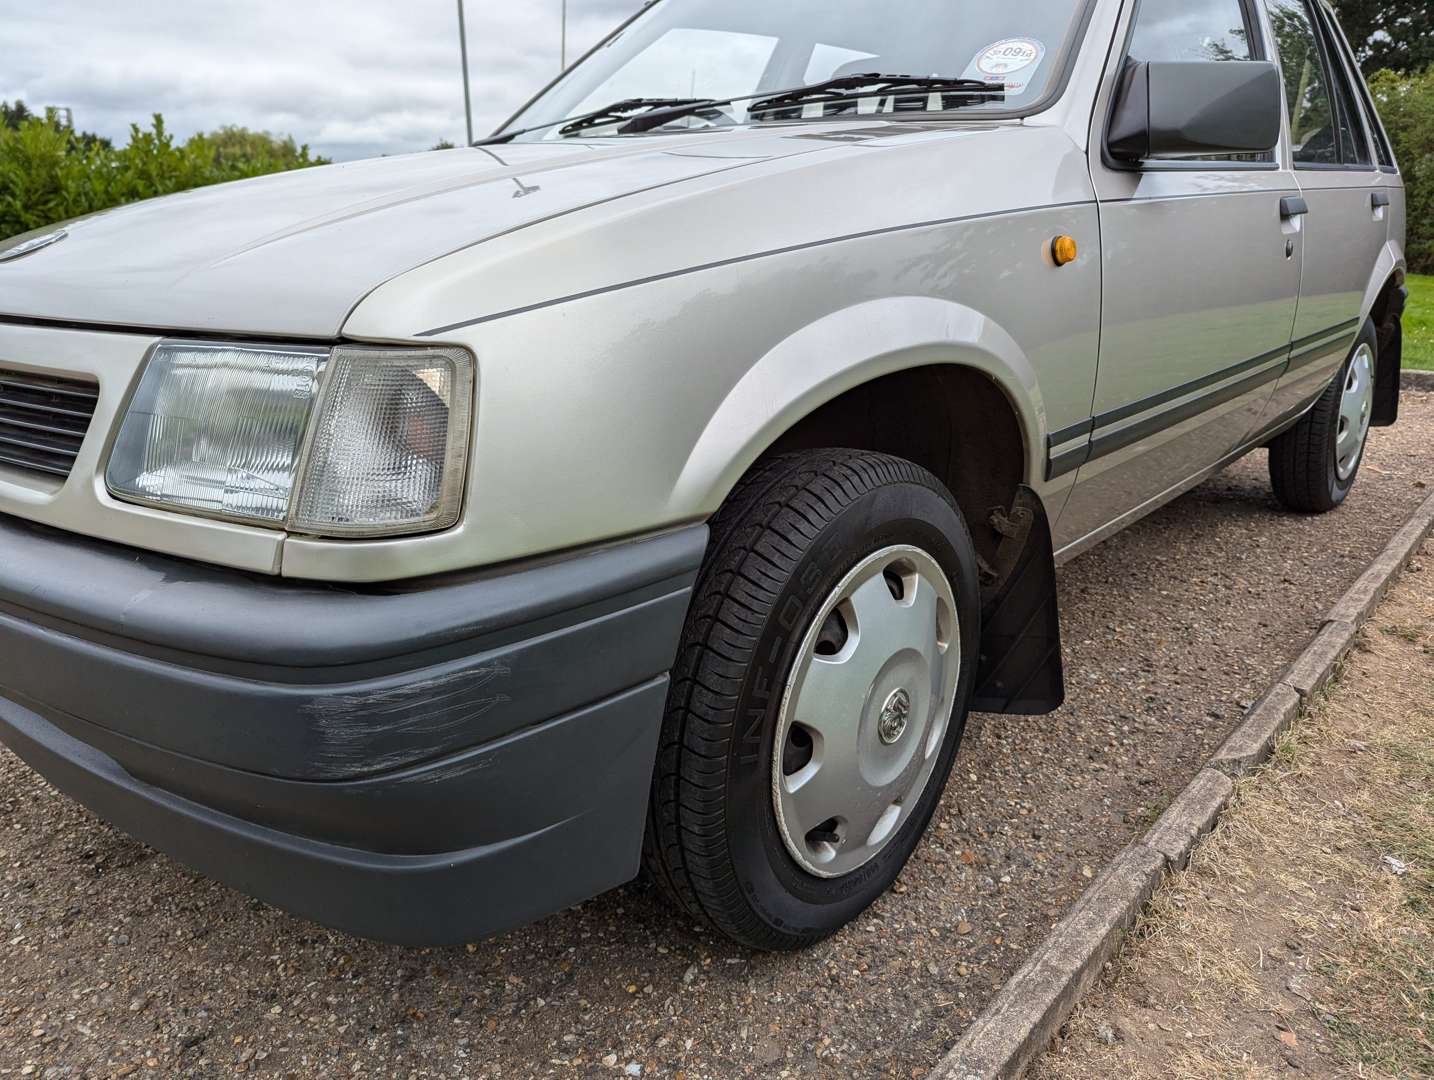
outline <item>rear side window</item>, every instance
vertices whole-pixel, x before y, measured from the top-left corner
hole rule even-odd
[[[1321,28],[1328,66],[1332,73],[1337,109],[1342,165],[1371,166],[1372,161],[1362,115],[1353,87],[1352,78],[1334,41],[1329,26],[1321,15]]]
[[[1137,61],[1234,61],[1256,59],[1251,30],[1241,0],[1141,0],[1129,49],[1130,58]]]
[[[1360,73],[1359,65],[1351,50],[1332,13],[1326,10],[1325,16],[1329,23],[1330,36],[1333,40],[1337,51],[1352,79],[1355,91],[1363,110],[1364,121],[1373,143],[1377,162],[1380,166],[1393,170],[1395,163],[1390,145],[1380,122],[1370,93]]]
[[[1285,86],[1294,161],[1298,164],[1334,165],[1340,164],[1339,137],[1335,109],[1322,56],[1310,12],[1303,0],[1269,0],[1269,10]]]
[[[1297,165],[1372,168],[1369,144],[1351,73],[1346,69],[1342,55],[1328,28],[1307,0],[1269,0],[1269,9],[1285,83],[1294,160]]]

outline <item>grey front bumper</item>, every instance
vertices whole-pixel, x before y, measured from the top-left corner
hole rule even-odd
[[[512,573],[381,590],[321,588],[219,570],[0,519],[0,738],[55,785],[117,826],[217,879],[318,922],[373,938],[417,945],[469,940],[528,922],[632,878],[638,864],[648,790],[671,665],[707,537],[701,526]]]

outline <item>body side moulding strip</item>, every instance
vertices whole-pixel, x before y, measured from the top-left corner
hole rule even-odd
[[[1359,319],[1350,320],[1216,372],[1143,398],[1051,434],[1047,441],[1047,480],[1053,480],[1078,469],[1089,463],[1241,394],[1308,362],[1317,356],[1348,345],[1348,332],[1359,325]],[[1248,378],[1216,388],[1208,393],[1114,432],[1099,434],[1103,429],[1249,371],[1256,371]],[[1094,436],[1088,445],[1057,455],[1053,453],[1056,447],[1087,434]],[[1283,358],[1287,362],[1261,371],[1254,370]]]
[[[1096,460],[1193,417],[1217,405],[1221,404],[1282,376],[1285,371],[1285,364],[1277,364],[1233,383],[1218,388],[1200,397],[1175,406],[1147,419],[1097,437],[1091,444],[1090,460]]]
[[[1347,333],[1321,344],[1293,353],[1288,366],[1288,370],[1295,370],[1316,359],[1336,352],[1347,351],[1356,339],[1356,335]]]
[[[1334,335],[1352,331],[1358,328],[1362,322],[1358,317],[1325,329],[1292,342],[1290,347],[1296,351],[1324,340]]]

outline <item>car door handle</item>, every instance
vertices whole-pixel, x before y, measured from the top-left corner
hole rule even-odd
[[[1306,200],[1301,197],[1288,196],[1282,198],[1280,204],[1280,214],[1282,220],[1287,221],[1297,217],[1309,215],[1309,208]]]
[[[1374,192],[1371,197],[1372,206],[1375,210],[1391,206],[1391,201],[1390,196],[1384,192]]]

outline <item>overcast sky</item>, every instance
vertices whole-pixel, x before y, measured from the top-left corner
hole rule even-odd
[[[22,99],[33,107],[70,106],[78,127],[127,142],[129,124],[161,111],[172,130],[182,136],[230,123],[289,135],[338,160],[427,149],[442,139],[461,143],[465,131],[455,0],[41,0],[0,0],[0,101]],[[476,132],[486,134],[557,73],[559,65],[559,0],[466,0]],[[569,56],[589,47],[640,5],[638,0],[569,0]]]

